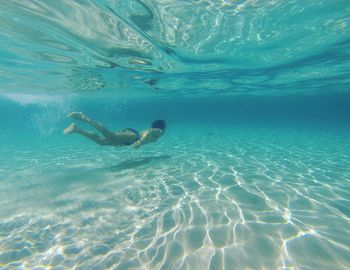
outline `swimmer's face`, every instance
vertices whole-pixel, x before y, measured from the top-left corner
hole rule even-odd
[[[154,141],[158,139],[163,136],[165,129],[153,128],[151,128],[150,133],[149,132],[148,136],[151,141]]]
[[[164,134],[165,130],[165,129],[156,128],[152,128],[153,133],[155,137],[160,137]]]

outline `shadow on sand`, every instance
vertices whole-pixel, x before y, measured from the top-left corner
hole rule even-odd
[[[74,168],[73,170],[65,171],[58,171],[56,175],[51,175],[46,183],[47,185],[49,180],[50,182],[51,190],[54,190],[55,193],[65,192],[71,184],[75,184],[81,182],[87,183],[91,182],[91,183],[100,181],[104,179],[104,173],[112,172],[115,173],[121,172],[125,170],[135,169],[146,165],[153,164],[164,161],[172,157],[168,155],[162,155],[164,156],[159,156],[141,157],[136,159],[132,159],[121,162],[113,166],[91,169],[82,169]],[[38,186],[42,184],[43,183],[39,183]]]
[[[96,170],[101,171],[99,170],[108,171],[120,171],[124,170],[133,169],[141,166],[146,165],[152,162],[157,162],[165,160],[170,158],[172,156],[167,155],[163,155],[163,156],[141,157],[143,158],[133,159],[127,160],[119,163],[119,164],[113,166],[96,169]]]
[[[136,159],[132,159],[124,161],[112,166],[92,169],[82,172],[76,175],[76,177],[75,182],[78,178],[78,180],[84,179],[84,183],[85,182],[89,181],[89,179],[93,181],[97,179],[100,179],[101,175],[101,173],[112,172],[121,172],[125,170],[135,169],[149,164],[154,163],[160,162],[168,159],[172,157],[168,155],[162,155],[164,156],[159,156],[141,157]]]

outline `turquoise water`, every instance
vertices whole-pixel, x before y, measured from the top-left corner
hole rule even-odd
[[[0,269],[282,269],[350,269],[350,120],[350,3],[346,1],[261,1],[257,0],[223,1],[149,1],[18,1],[1,1],[0,26]],[[62,130],[72,122],[90,130],[88,125],[65,117],[70,111],[82,111],[115,131],[130,127],[140,130],[148,127],[154,119],[166,119],[168,127],[164,136],[158,142],[135,149],[131,147],[102,147],[76,134],[63,135]]]

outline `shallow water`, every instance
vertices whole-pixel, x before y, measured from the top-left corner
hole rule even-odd
[[[349,234],[350,156],[350,130],[347,126],[286,124],[270,121],[270,125],[250,121],[224,124],[207,121],[201,123],[196,119],[175,122],[171,121],[166,135],[159,143],[136,150],[101,147],[77,135],[62,136],[60,126],[70,122],[63,118],[49,136],[33,129],[15,139],[6,135],[5,144],[1,148],[1,160],[2,186],[0,191],[1,205],[1,262],[4,269],[47,267],[88,269],[219,269],[347,269],[349,264]],[[31,113],[27,107],[27,116],[33,115],[37,117],[38,111]]]
[[[350,269],[350,145],[349,44],[350,6],[348,1],[243,1],[58,1],[10,1],[3,1],[0,13],[0,123],[0,269],[282,269]],[[166,119],[167,132],[157,143],[146,145],[138,149],[102,147],[76,134],[63,135],[61,130],[73,121],[65,116],[71,111],[82,111],[114,130],[130,127],[143,130],[155,119]],[[83,123],[75,121],[79,127],[94,130]]]

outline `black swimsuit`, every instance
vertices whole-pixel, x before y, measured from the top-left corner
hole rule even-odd
[[[141,137],[138,131],[132,128],[127,128],[123,130],[123,132],[125,131],[129,131],[133,132],[136,136],[135,140],[127,143],[124,143],[124,145],[128,146],[133,144],[134,142],[138,141]]]

